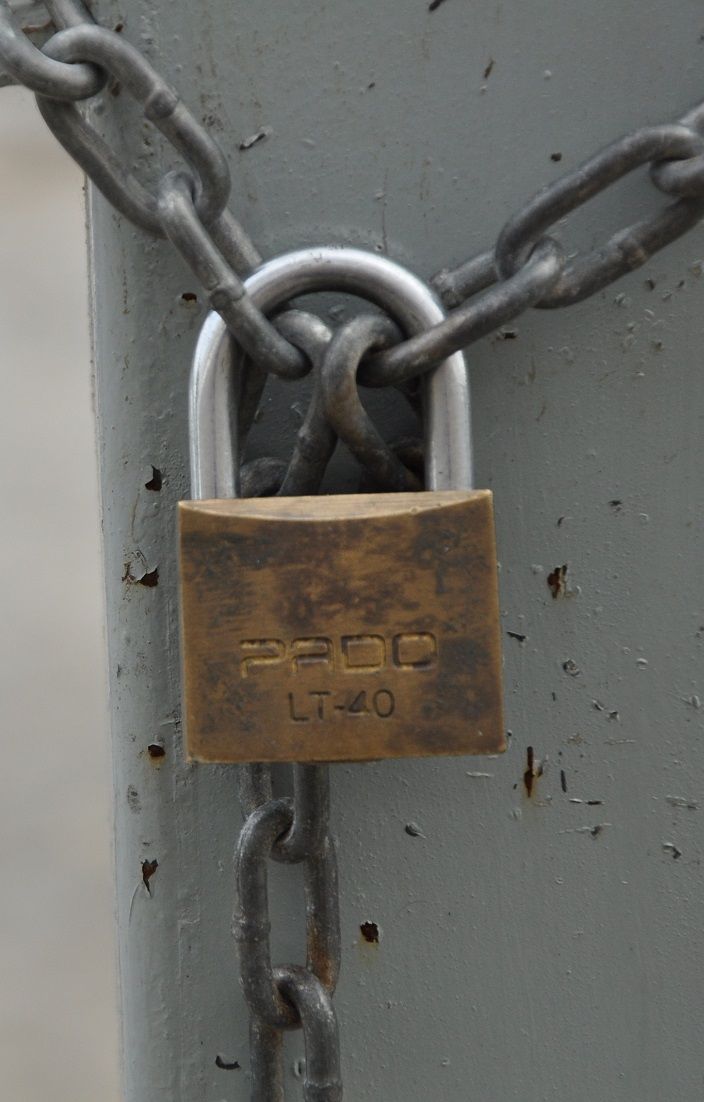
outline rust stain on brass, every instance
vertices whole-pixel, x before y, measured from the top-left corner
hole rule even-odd
[[[500,637],[492,494],[488,490],[180,502],[181,615],[187,753],[191,759],[210,762],[289,761],[347,761],[416,756],[495,753],[505,749],[502,709]]]

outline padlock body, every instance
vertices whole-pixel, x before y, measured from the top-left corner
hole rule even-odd
[[[417,756],[496,753],[506,749],[502,712],[500,636],[492,494],[488,491],[435,492],[200,501],[180,503],[180,567],[185,736],[188,758],[205,762],[348,761]]]

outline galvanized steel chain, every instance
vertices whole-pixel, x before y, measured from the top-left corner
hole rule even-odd
[[[246,816],[236,850],[237,906],[232,927],[239,950],[241,983],[251,1015],[250,1038],[251,1102],[284,1102],[283,1031],[302,1027],[305,1046],[305,1066],[303,1092],[306,1102],[342,1102],[342,1087],[340,1075],[338,1026],[332,1001],[340,967],[340,934],[336,854],[329,830],[329,783],[327,766],[294,765],[294,799],[273,799],[270,772],[266,765],[240,767],[239,797]],[[269,860],[303,864],[307,939],[307,966],[272,966],[267,885]]]
[[[58,30],[38,50],[19,28],[7,0],[0,0],[0,60],[9,78],[36,91],[41,112],[56,136],[118,211],[149,232],[171,240],[206,288],[211,304],[262,371],[289,379],[304,376],[312,367],[307,356],[256,308],[243,290],[242,279],[261,259],[255,246],[227,208],[231,183],[227,163],[218,145],[141,52],[120,33],[96,26],[82,0],[47,0],[44,5]],[[545,186],[507,222],[492,249],[436,276],[433,285],[451,312],[441,323],[365,358],[357,381],[372,386],[400,385],[433,368],[443,358],[508,323],[531,307],[552,308],[579,302],[615,281],[691,228],[704,214],[704,105],[698,105],[677,123],[643,127],[617,140],[560,179]],[[80,114],[75,102],[100,94],[109,79],[119,82],[141,105],[146,116],[186,160],[187,169],[163,175],[154,193],[148,192]],[[555,223],[637,168],[649,163],[653,184],[675,200],[651,216],[614,233],[602,247],[568,262],[561,246],[548,233]],[[34,13],[38,4],[23,5]]]
[[[46,7],[57,26],[69,28],[50,38],[41,54],[15,26],[7,4],[0,5],[0,56],[12,77],[36,91],[41,112],[64,145],[118,209],[146,231],[169,236],[187,258],[210,293],[211,300],[248,352],[264,351],[257,365],[289,378],[308,372],[311,361],[253,306],[237,273],[246,274],[261,261],[255,248],[225,208],[230,189],[229,172],[223,153],[141,54],[117,34],[95,26],[82,3],[71,0],[48,0]],[[341,1102],[338,1026],[331,999],[339,975],[340,945],[337,862],[329,827],[329,771],[323,766],[294,766],[294,799],[274,799],[269,768],[261,764],[240,768],[239,797],[246,819],[239,838],[235,858],[237,903],[232,927],[239,950],[241,983],[251,1014],[250,1042],[251,1102],[284,1102],[283,1031],[302,1028],[305,1046],[303,1093],[306,1102]],[[147,192],[78,113],[71,101],[95,95],[104,87],[108,76],[120,81],[186,161],[191,171],[165,175],[155,196]],[[303,865],[307,940],[307,966],[272,966],[266,868],[271,859]],[[281,316],[280,327],[313,355],[332,335],[319,319],[291,310]]]

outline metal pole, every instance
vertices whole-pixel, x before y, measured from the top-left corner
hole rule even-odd
[[[477,484],[492,486],[497,500],[511,749],[502,761],[399,762],[333,769],[333,814],[341,868],[343,965],[336,1001],[348,1098],[405,1102],[566,1098],[657,1102],[700,1098],[700,963],[690,944],[702,909],[697,783],[702,767],[701,495],[695,441],[700,437],[704,389],[693,349],[702,345],[700,232],[660,253],[652,268],[569,313],[535,313],[472,351]],[[555,0],[540,5],[480,3],[286,3],[100,0],[95,16],[150,52],[223,144],[233,172],[236,208],[265,257],[306,244],[349,243],[385,252],[425,277],[490,242],[510,210],[546,178],[647,117],[675,117],[703,93],[696,17],[657,0],[634,6]],[[240,820],[230,769],[184,765],[181,750],[174,504],[188,494],[187,379],[203,308],[199,290],[173,250],[128,225],[90,192],[90,233],[116,796],[117,889],[126,1102],[219,1102],[248,1099],[247,1023],[230,935],[233,888],[231,857]],[[277,960],[300,960],[303,932],[286,916],[301,913],[296,869],[272,869],[271,906]],[[118,93],[115,111],[97,119],[147,176],[160,165],[160,146],[146,126],[136,142],[130,107]],[[282,388],[263,405],[257,447],[284,454],[298,423],[299,397]],[[299,1098],[301,1037],[286,1040],[286,1097]],[[603,203],[615,216],[645,200],[634,177]],[[375,409],[392,436],[404,423],[385,397]],[[573,227],[589,240],[591,212]]]

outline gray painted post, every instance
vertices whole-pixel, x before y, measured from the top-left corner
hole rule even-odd
[[[704,1085],[700,1029],[704,983],[701,955],[704,648],[701,439],[704,418],[702,232],[698,229],[612,289],[567,312],[535,312],[470,351],[478,483],[494,489],[500,554],[509,750],[502,760],[411,761],[333,769],[334,824],[340,845],[344,957],[338,996],[346,1096],[356,1102],[509,1101],[699,1102]],[[95,15],[147,51],[222,142],[233,170],[233,206],[266,257],[301,244],[344,242],[380,249],[425,276],[489,244],[508,214],[537,188],[627,128],[675,118],[704,94],[700,5],[662,0],[414,3],[211,0],[99,0]],[[189,362],[204,310],[200,289],[168,245],[146,239],[90,192],[90,225],[116,796],[117,891],[126,1102],[244,1102],[248,1097],[247,1028],[230,931],[233,890],[231,855],[240,820],[231,769],[184,765],[181,754],[174,507],[187,493],[186,395]],[[590,243],[660,201],[641,172],[559,229],[569,249]],[[161,163],[161,148],[122,95],[96,120],[148,178]],[[297,869],[275,869],[272,910],[277,958],[302,960],[301,895]],[[301,395],[265,407],[259,446],[286,451]],[[287,1039],[288,1097],[299,1099],[300,1036]],[[553,599],[547,578],[567,563],[566,593]],[[381,927],[378,946],[359,936],[366,919]],[[239,145],[262,126],[270,136],[243,152]]]

